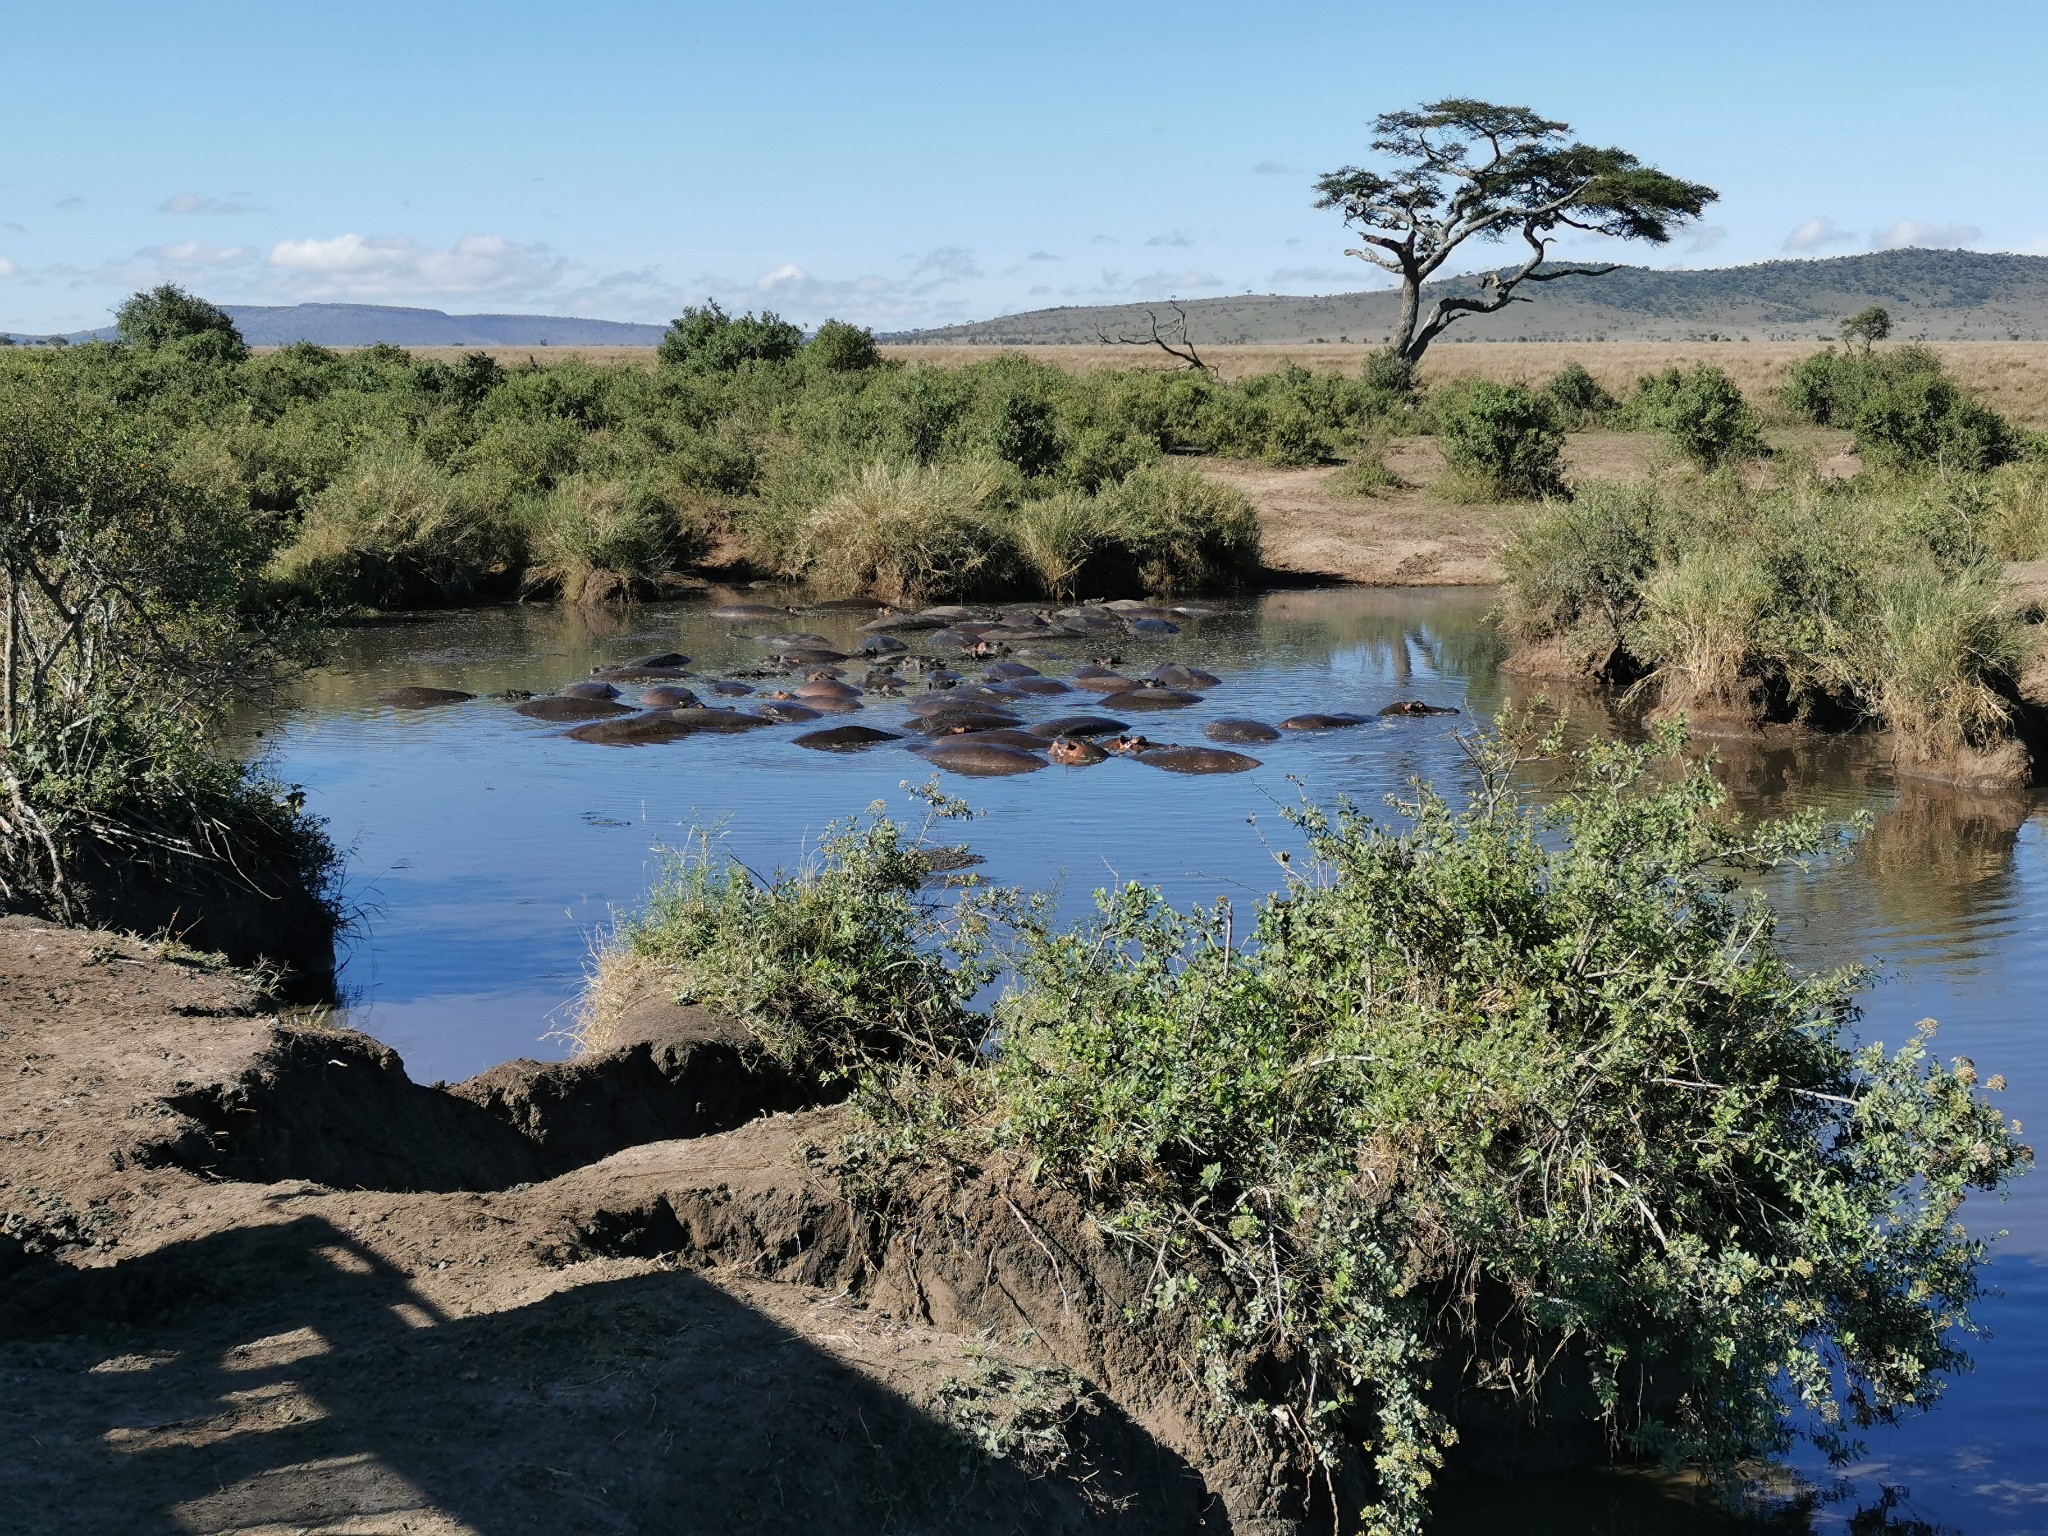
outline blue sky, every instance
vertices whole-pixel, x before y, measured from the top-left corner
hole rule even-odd
[[[347,5],[0,0],[0,330],[67,330],[100,325],[126,291],[168,278],[222,302],[354,301],[659,320],[706,296],[814,323],[833,314],[892,329],[1067,302],[1369,287],[1372,270],[1345,258],[1342,226],[1311,207],[1314,175],[1362,156],[1372,114],[1452,92],[1529,105],[1724,194],[1700,230],[1637,259],[1695,267],[1922,243],[2048,253],[2048,4],[1748,3],[1399,6],[1266,3],[733,5],[355,0]]]

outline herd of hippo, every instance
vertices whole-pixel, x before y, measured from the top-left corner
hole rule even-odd
[[[1111,653],[1120,641],[1164,639],[1208,610],[1125,600],[1058,610],[977,610],[951,604],[909,612],[851,599],[813,607],[870,611],[854,653],[843,652],[817,634],[756,629],[788,621],[790,608],[738,602],[711,609],[710,616],[747,632],[764,650],[763,664],[720,679],[693,674],[688,656],[666,651],[604,668],[549,695],[505,694],[527,718],[570,725],[572,739],[617,746],[647,745],[699,734],[736,733],[854,713],[877,699],[904,699],[907,718],[891,728],[852,723],[822,726],[794,737],[797,746],[842,753],[902,742],[940,769],[973,777],[1029,773],[1053,764],[1085,767],[1117,754],[1179,774],[1233,773],[1259,767],[1259,759],[1231,748],[1277,741],[1286,733],[1343,730],[1375,717],[1352,713],[1304,713],[1269,724],[1246,718],[1215,718],[1203,728],[1213,747],[1150,740],[1118,716],[1176,710],[1200,703],[1222,679],[1198,668],[1173,662],[1136,676],[1120,673],[1110,653],[1055,678],[1029,662],[1071,662],[1062,654],[1080,641]],[[373,702],[400,710],[468,702],[474,695],[450,689],[406,686],[379,694]],[[1403,699],[1378,710],[1379,718],[1457,714],[1452,708]],[[1022,710],[1058,699],[1068,711],[1028,724]],[[1085,713],[1071,708],[1083,695],[1095,706]]]

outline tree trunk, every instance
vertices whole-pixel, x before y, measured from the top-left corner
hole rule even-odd
[[[1427,344],[1426,339],[1420,347],[1415,347],[1414,340],[1419,316],[1421,281],[1420,274],[1411,270],[1403,273],[1401,306],[1391,339],[1391,349],[1408,363],[1416,363]]]

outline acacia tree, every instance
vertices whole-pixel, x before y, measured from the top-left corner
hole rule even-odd
[[[1364,244],[1348,252],[1399,277],[1403,296],[1391,346],[1404,361],[1414,363],[1444,330],[1464,315],[1491,313],[1529,298],[1517,292],[1522,284],[1612,272],[1615,266],[1547,265],[1552,244],[1567,230],[1662,244],[1719,196],[1713,189],[1663,174],[1626,151],[1569,141],[1570,125],[1542,118],[1527,108],[1452,98],[1376,117],[1372,151],[1392,164],[1384,171],[1346,166],[1317,179],[1318,208],[1336,208]],[[1480,275],[1478,295],[1450,294],[1437,298],[1425,319],[1422,314],[1423,287],[1467,241],[1498,241],[1519,235],[1529,251],[1520,265]]]

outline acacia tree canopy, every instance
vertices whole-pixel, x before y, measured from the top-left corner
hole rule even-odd
[[[1661,244],[1719,196],[1712,188],[1666,175],[1626,151],[1571,141],[1569,124],[1540,117],[1528,108],[1451,98],[1376,117],[1372,151],[1388,164],[1382,170],[1346,166],[1318,178],[1316,208],[1335,208],[1364,243],[1348,252],[1400,277],[1403,299],[1391,346],[1405,361],[1415,362],[1437,336],[1463,315],[1496,311],[1528,297],[1515,291],[1524,283],[1613,271],[1613,266],[1547,265],[1552,244],[1568,230]],[[1479,295],[1444,295],[1422,316],[1422,288],[1467,240],[1496,241],[1517,236],[1529,247],[1521,265],[1481,275]]]

